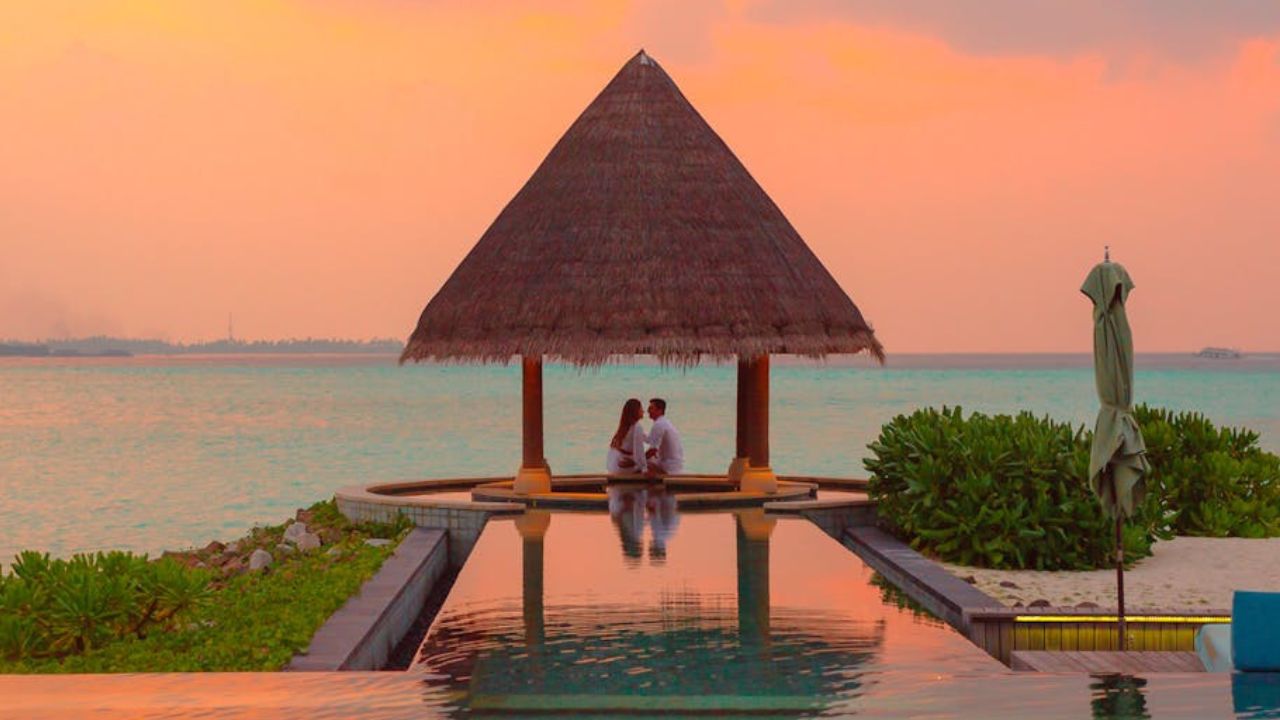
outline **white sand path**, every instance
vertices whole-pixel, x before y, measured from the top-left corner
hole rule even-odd
[[[1180,537],[1153,545],[1153,554],[1125,571],[1126,609],[1195,610],[1230,610],[1233,590],[1280,591],[1280,538],[1257,539]],[[949,571],[960,578],[974,577],[976,587],[1007,605],[1023,604],[1042,599],[1054,606],[1071,607],[1083,602],[1091,602],[1105,608],[1115,608],[1115,569],[1079,572],[1017,571],[985,569],[943,564]],[[1012,583],[1018,587],[1001,586],[1001,582]]]

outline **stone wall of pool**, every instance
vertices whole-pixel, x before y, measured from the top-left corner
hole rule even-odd
[[[285,670],[292,671],[376,670],[385,667],[392,652],[414,622],[432,589],[449,568],[448,538],[444,530],[416,528],[404,539],[375,575],[316,632],[307,650],[293,658]]]

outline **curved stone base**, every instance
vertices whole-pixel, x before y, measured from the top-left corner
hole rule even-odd
[[[515,478],[468,478],[418,480],[343,487],[335,495],[340,510],[353,519],[386,521],[398,514],[408,515],[421,525],[451,527],[461,522],[475,526],[477,532],[483,521],[472,518],[523,513],[528,508],[605,510],[608,505],[608,488],[613,487],[660,488],[675,495],[679,509],[691,511],[760,506],[771,512],[804,511],[850,506],[872,506],[865,496],[866,481],[859,479],[785,476],[776,479],[776,491],[771,493],[741,488],[723,475],[680,475],[661,478],[633,476],[573,475],[549,477],[550,491],[521,495],[515,491]],[[841,497],[814,500],[817,489],[836,492]]]

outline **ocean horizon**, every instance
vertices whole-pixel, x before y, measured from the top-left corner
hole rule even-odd
[[[257,524],[273,524],[345,485],[434,477],[502,476],[513,473],[520,454],[519,366],[398,365],[395,355],[173,355],[118,358],[4,358],[0,371],[0,565],[24,548],[59,554],[118,548],[152,553],[235,537]],[[863,477],[862,458],[884,422],[920,407],[945,405],[989,413],[1031,412],[1078,424],[1091,424],[1097,407],[1090,353],[980,354],[902,354],[892,354],[884,368],[865,357],[835,357],[823,363],[779,356],[772,370],[771,442],[773,467],[781,474]],[[545,371],[546,456],[556,474],[603,472],[605,448],[626,397],[665,397],[671,418],[684,434],[689,472],[722,473],[731,458],[734,439],[735,365],[711,363],[687,370],[665,368],[647,360],[585,370],[549,363]],[[1175,352],[1136,355],[1135,401],[1182,410],[1199,410],[1218,423],[1252,428],[1268,450],[1280,451],[1280,353],[1251,353],[1238,360],[1212,360]]]

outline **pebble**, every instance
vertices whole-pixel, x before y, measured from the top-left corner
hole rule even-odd
[[[1021,589],[1017,584],[1011,581],[1007,580],[999,581],[999,586],[1001,587],[1013,589]]]
[[[1029,607],[1042,608],[1051,607],[1051,603],[1044,599],[1038,599],[1029,603]]]
[[[374,538],[369,538],[364,540],[364,544],[375,547],[384,547],[391,544],[392,541],[388,539]]]
[[[283,538],[285,542],[291,542],[297,544],[303,536],[309,534],[307,524],[300,522],[294,522],[284,529]]]
[[[253,551],[249,557],[249,570],[256,571],[264,570],[272,564],[273,560],[272,555],[261,547]]]

